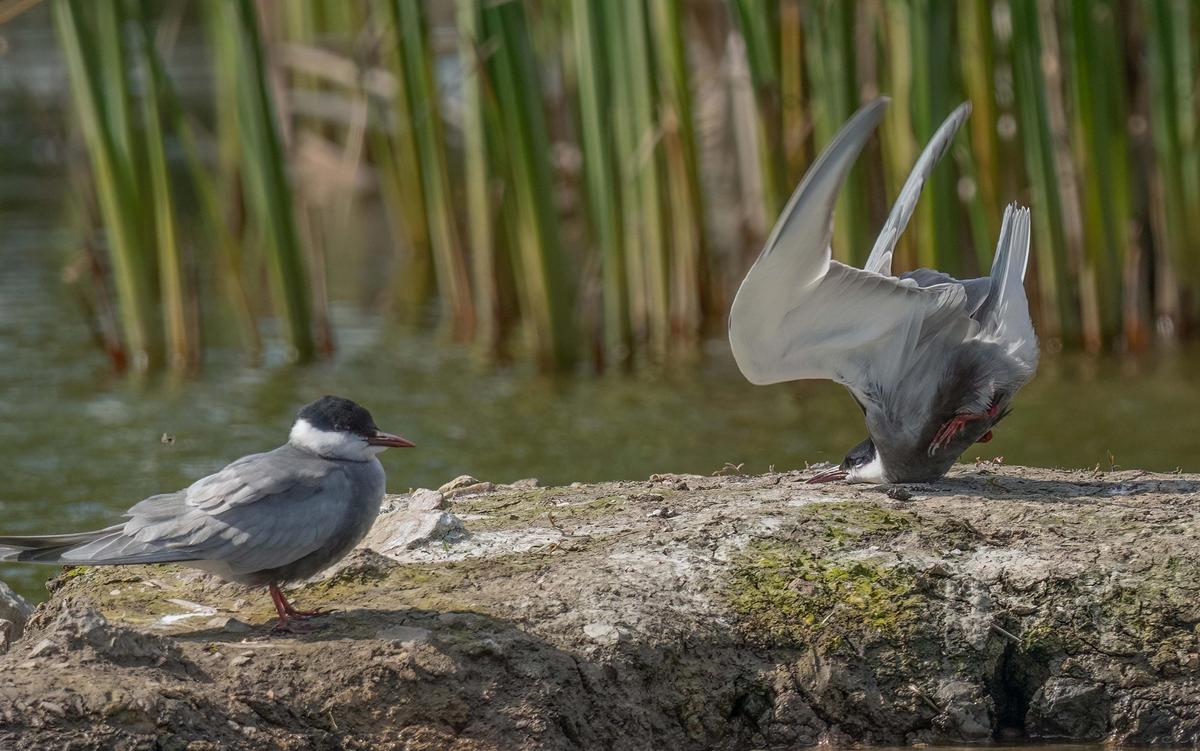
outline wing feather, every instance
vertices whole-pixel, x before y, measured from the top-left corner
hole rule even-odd
[[[113,532],[62,553],[61,560],[83,563],[143,563],[169,561],[221,560],[237,574],[284,566],[318,549],[337,526],[344,511],[333,499],[344,498],[351,490],[351,480],[342,470],[285,446],[272,452],[245,457],[194,483],[186,491],[149,497],[129,509],[126,525],[105,530]]]
[[[881,117],[886,100],[878,100],[858,111],[814,164],[786,206],[765,247],[739,288],[731,309],[729,325],[731,348],[741,371],[752,383],[765,384],[800,379],[830,379],[848,386],[858,397],[871,400],[877,392],[890,390],[906,369],[907,359],[930,330],[963,334],[972,323],[964,310],[966,296],[960,284],[941,284],[925,287],[832,261],[829,246],[834,205],[843,180]]]
[[[1006,209],[991,273],[992,289],[977,315],[982,327],[981,335],[1005,345],[1010,353],[1030,367],[1035,367],[1038,359],[1038,345],[1030,315],[1024,284],[1030,245],[1030,210],[1011,203]]]
[[[891,275],[891,262],[895,246],[913,214],[923,188],[936,166],[948,150],[956,134],[971,113],[971,105],[967,101],[955,109],[940,126],[919,157],[898,196],[863,269],[883,275]]]

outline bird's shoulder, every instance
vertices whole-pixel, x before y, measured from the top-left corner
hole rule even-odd
[[[331,461],[290,445],[286,444],[271,451],[248,455],[233,462],[222,469],[195,482],[184,491],[187,506],[213,512],[287,494],[306,497],[320,490],[350,484],[348,473],[342,462]]]

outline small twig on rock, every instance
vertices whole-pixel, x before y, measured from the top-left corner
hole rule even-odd
[[[720,476],[741,475],[745,463],[733,464],[727,461],[722,468],[713,472],[711,476]]]
[[[1021,642],[1020,638],[996,624],[993,621],[990,625],[993,630],[1005,637],[1017,643]]]

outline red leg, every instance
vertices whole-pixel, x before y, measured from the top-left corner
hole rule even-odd
[[[322,615],[328,614],[335,611],[320,609],[309,611],[304,611],[296,610],[292,604],[288,601],[281,591],[276,585],[272,584],[272,599],[276,602],[277,608],[282,605],[283,610],[289,617],[296,618],[305,619]]]
[[[269,592],[276,609],[279,619],[273,630],[278,632],[297,633],[305,633],[315,630],[316,627],[303,622],[309,615],[295,610],[284,596],[282,592],[276,584],[272,583],[269,586]]]
[[[935,451],[945,446],[962,430],[970,423],[977,420],[995,418],[999,411],[999,405],[993,403],[984,414],[958,414],[943,424],[936,434],[928,449],[928,453],[932,455]],[[986,442],[992,438],[990,430],[979,442]]]

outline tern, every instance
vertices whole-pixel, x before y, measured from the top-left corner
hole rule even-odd
[[[299,411],[286,444],[268,452],[245,456],[181,491],[151,496],[128,509],[125,522],[91,532],[40,536],[0,536],[0,561],[22,561],[69,565],[112,565],[176,563],[205,570],[225,580],[251,586],[267,586],[278,615],[276,630],[298,632],[310,630],[302,621],[323,611],[297,611],[281,592],[280,584],[309,578],[344,557],[365,536],[378,516],[385,490],[385,472],[376,455],[388,447],[413,447],[412,441],[378,430],[369,411],[348,399],[326,395]]]
[[[964,103],[947,118],[919,157],[861,270],[830,259],[834,204],[844,179],[885,112],[886,97],[867,104],[850,119],[808,171],[783,210],[764,247],[739,288],[731,308],[728,331],[733,354],[742,374],[755,385],[803,379],[829,379],[846,386],[864,413],[868,438],[850,450],[839,467],[810,478],[810,482],[837,480],[878,483],[931,482],[943,476],[970,444],[990,440],[993,428],[1008,412],[1015,393],[1033,378],[1040,355],[1023,284],[1029,249],[1029,210],[1010,204],[1005,213],[990,276],[963,280],[924,267],[895,277],[890,266],[898,237],[911,217],[924,184],[970,112]]]

